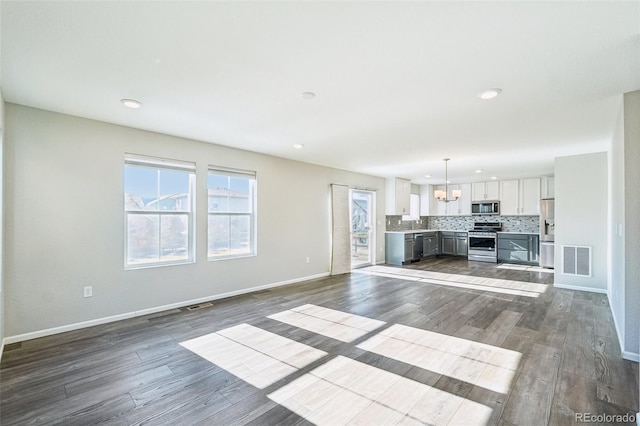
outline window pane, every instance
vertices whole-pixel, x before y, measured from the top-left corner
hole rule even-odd
[[[152,214],[147,215],[137,214],[129,214],[127,217],[127,225],[128,229],[127,238],[127,263],[131,265],[155,262],[159,261],[159,219],[158,215]]]
[[[229,240],[229,231],[230,227],[229,223],[230,217],[227,215],[209,215],[208,222],[208,255],[211,256],[227,255],[230,253]]]
[[[230,179],[229,208],[229,211],[243,213],[251,213],[251,202],[250,181],[248,178],[232,177]]]
[[[226,172],[222,170],[210,170],[208,176],[208,208],[209,214],[208,225],[208,254],[209,258],[242,256],[254,254],[255,242],[255,236],[254,232],[256,184],[255,173],[249,172],[244,173]]]
[[[229,204],[228,200],[229,196],[229,177],[217,174],[209,173],[208,178],[208,207],[210,212],[225,212],[229,211]]]
[[[250,236],[250,216],[241,215],[243,216],[232,216],[230,222],[230,244],[231,254],[246,254],[251,253]]]
[[[157,210],[157,204],[146,205],[156,200],[158,191],[158,170],[151,168],[132,165],[125,165],[124,174],[125,210]]]
[[[189,195],[190,191],[189,180],[192,172],[132,165],[126,164],[124,178],[125,196],[125,210],[152,210],[191,211],[191,206]]]
[[[159,172],[159,185],[158,204],[160,210],[165,210],[190,211],[189,188],[189,180],[190,172],[161,169]]]
[[[193,261],[193,239],[194,235],[192,215],[194,198],[192,192],[195,188],[195,166],[182,169],[172,161],[159,159],[156,167],[154,160],[135,156],[135,158],[125,158],[124,171],[124,201],[125,209],[127,256],[125,260],[125,267],[161,265],[165,263],[184,263]]]
[[[160,219],[161,227],[161,252],[160,256],[162,261],[183,260],[188,259],[188,217],[185,215],[162,215]]]
[[[251,215],[216,215],[209,215],[209,244],[208,253],[209,257],[250,254],[252,253],[251,238]]]

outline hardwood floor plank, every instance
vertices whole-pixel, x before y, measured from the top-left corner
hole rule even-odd
[[[561,353],[557,349],[535,344],[532,349],[524,364],[507,402],[503,416],[505,420],[518,425],[530,425],[547,424],[551,414],[554,392],[558,375],[558,369],[561,357]]]
[[[496,318],[483,332],[480,337],[480,341],[487,344],[497,346],[501,346],[509,334],[520,320],[522,316],[522,313],[514,312],[507,310],[503,310]]]
[[[390,373],[401,377],[415,389],[431,392],[435,399],[422,399],[433,408],[415,407],[413,413],[430,422],[465,419],[464,410],[472,410],[493,425],[571,424],[577,409],[598,413],[638,412],[638,364],[622,360],[606,296],[551,287],[554,275],[501,269],[495,265],[452,258],[437,258],[397,268],[398,273],[421,273],[455,274],[451,281],[498,279],[550,285],[537,297],[515,296],[357,272],[328,277],[214,301],[212,307],[194,311],[178,309],[9,345],[0,364],[0,424],[103,424],[308,425],[303,415],[276,403],[267,396],[335,359],[357,360],[356,365],[366,365],[372,375]],[[325,351],[325,355],[261,390],[183,347],[179,343],[243,324]],[[341,341],[266,317],[307,304],[384,321],[382,326],[351,342]],[[421,330],[413,338],[425,338],[424,345],[411,342],[399,361],[356,346],[371,338],[384,339],[382,332],[396,325],[404,325]],[[488,367],[484,344],[513,351],[503,362],[509,362],[509,380],[497,387],[484,388],[474,383]],[[410,423],[412,419],[383,406],[373,405],[357,419],[369,422],[378,411]],[[412,395],[394,395],[392,400],[400,404]],[[448,344],[445,351],[437,350],[439,339]],[[248,358],[243,368],[257,367]],[[359,393],[354,400],[367,403]],[[485,376],[478,384],[489,385]],[[336,408],[345,401],[334,401]],[[257,350],[256,357],[266,358]]]
[[[628,368],[621,356],[617,341],[601,336],[596,336],[595,356],[596,360],[595,365],[597,385],[597,395],[600,400],[632,410],[638,411],[638,402],[637,393],[621,387],[618,384],[629,380],[635,382],[632,375],[632,370]]]
[[[596,413],[598,408],[597,403],[596,381],[592,378],[588,378],[582,375],[560,370],[556,386],[552,410],[552,418],[557,417],[558,421],[564,423],[568,420],[575,423],[575,413]]]

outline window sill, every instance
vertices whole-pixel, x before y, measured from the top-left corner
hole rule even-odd
[[[255,253],[250,253],[252,254],[233,255],[229,255],[212,257],[208,257],[208,259],[207,260],[212,262],[228,260],[237,259],[247,258],[251,257],[255,257],[258,255]]]
[[[173,266],[182,265],[194,264],[196,260],[185,260],[187,261],[171,262],[167,262],[151,263],[135,265],[125,265],[125,271],[133,270],[148,269],[153,268]]]

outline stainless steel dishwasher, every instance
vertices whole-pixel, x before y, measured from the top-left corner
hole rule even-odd
[[[413,260],[414,252],[414,234],[410,233],[406,233],[408,234],[405,234],[404,245],[404,258],[403,263],[407,263],[412,261]]]

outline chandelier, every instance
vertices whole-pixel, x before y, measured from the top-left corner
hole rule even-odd
[[[434,193],[435,198],[439,201],[447,202],[454,201],[458,200],[461,196],[461,190],[453,190],[451,194],[453,199],[448,198],[449,191],[448,190],[448,165],[449,157],[442,160],[445,161],[445,190],[435,190]]]

